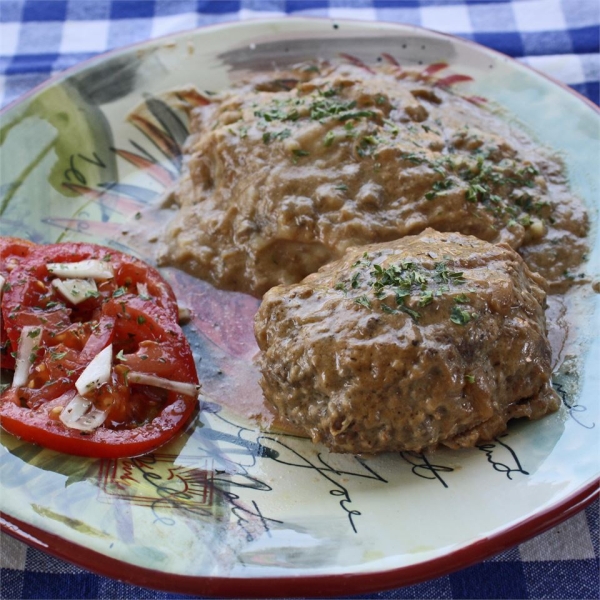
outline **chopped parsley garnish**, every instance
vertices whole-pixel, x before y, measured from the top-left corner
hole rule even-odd
[[[328,146],[327,147],[332,145],[335,139],[335,134],[331,129],[325,136],[323,140],[323,141],[324,146]]]
[[[463,272],[453,272],[448,270],[446,262],[440,262],[435,265],[436,276],[437,276],[439,280],[446,283],[450,281],[454,283],[461,284],[465,283],[466,280],[464,279]]]
[[[406,313],[414,319],[412,320],[418,321],[421,315],[417,311],[413,310],[408,307],[401,305],[399,309]]]
[[[356,304],[362,305],[363,306],[367,308],[371,308],[371,303],[367,297],[366,295],[362,295],[354,300]]]
[[[362,138],[357,148],[357,154],[362,157],[369,156],[373,154],[374,148],[378,143],[377,139],[371,135],[367,135]]]
[[[295,156],[300,157],[304,157],[309,155],[310,154],[308,151],[301,149],[295,149],[292,151]]]
[[[346,121],[352,119],[365,118],[369,118],[375,116],[375,112],[368,110],[360,110],[352,112],[347,112],[337,116],[338,120],[342,121]]]
[[[394,122],[388,119],[383,119],[383,122],[390,127],[391,132],[392,136],[396,136],[399,132],[400,131],[398,125]]]
[[[331,97],[337,95],[337,94],[339,90],[334,87],[332,87],[327,90],[319,90],[319,95],[323,97]]]
[[[452,188],[454,185],[453,179],[445,179],[438,181],[434,182],[432,188],[429,192],[425,193],[425,197],[427,200],[431,200],[435,198],[439,192],[445,191]]]
[[[119,287],[113,292],[112,297],[115,298],[121,297],[127,293],[127,291],[125,287]]]
[[[465,325],[472,320],[472,314],[458,306],[454,306],[451,313],[450,320],[454,323],[460,325]]]
[[[449,270],[446,260],[434,263],[433,268],[424,266],[409,259],[384,268],[381,264],[373,263],[366,252],[362,257],[352,265],[352,269],[359,268],[363,269],[354,272],[350,280],[337,283],[334,289],[348,292],[348,288],[355,290],[370,288],[373,297],[379,301],[378,305],[384,313],[395,314],[401,311],[407,314],[416,321],[422,316],[421,312],[410,306],[407,300],[413,299],[412,304],[419,308],[425,308],[433,303],[444,294],[450,293],[453,286],[462,285],[466,282],[463,272]],[[458,305],[468,304],[471,300],[462,292],[454,297],[455,304],[449,317],[452,322],[464,325],[477,316]],[[367,308],[374,308],[368,292],[354,298],[354,302]],[[371,266],[368,279],[364,279],[365,271]],[[389,297],[395,302],[395,307],[389,304]]]
[[[424,307],[428,305],[433,302],[433,290],[425,290],[421,293],[418,304],[420,307]]]
[[[442,135],[438,131],[424,124],[421,124],[422,129],[426,132],[429,133],[433,133],[438,135]]]
[[[413,153],[405,153],[400,156],[401,159],[407,160],[413,163],[414,164],[419,165],[424,163],[428,161],[421,155],[420,155]]]
[[[266,110],[262,111],[258,110],[254,112],[254,115],[265,120],[266,122],[270,122],[279,120],[282,121],[289,120],[294,121],[299,118],[299,114],[297,109],[293,108],[288,111],[284,111],[282,108],[276,107],[270,110]]]
[[[527,227],[531,226],[532,223],[531,218],[529,214],[526,214],[519,218],[519,222],[523,227]]]
[[[465,378],[469,383],[473,383],[475,382],[475,378],[474,375],[468,374],[467,375],[466,373]]]

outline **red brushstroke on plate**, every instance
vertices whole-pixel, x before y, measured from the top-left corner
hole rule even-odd
[[[440,71],[449,67],[448,63],[442,62],[434,63],[429,65],[421,71],[421,78],[428,79]]]
[[[101,205],[124,216],[132,216],[139,212],[145,205],[139,201],[117,194],[110,192],[96,190],[87,186],[68,183],[62,183],[63,187],[97,201]]]
[[[169,187],[178,176],[163,166],[137,154],[126,150],[114,148],[114,151],[117,155],[125,160],[139,169],[144,171],[160,184],[165,187]]]
[[[488,101],[487,99],[481,96],[471,95],[473,96],[466,96],[465,99],[470,102],[477,105],[483,105],[487,103]]]
[[[397,68],[400,73],[402,71],[402,67],[401,66],[398,62],[391,54],[387,53],[382,53],[382,57],[389,63]]]
[[[345,53],[338,54],[343,58],[347,60],[356,66],[361,68],[365,70],[370,73],[374,74],[376,72],[372,69],[365,63],[360,59],[352,55]]]
[[[145,118],[135,114],[132,114],[129,119],[142,133],[152,140],[165,155],[171,158],[177,158],[181,154],[179,146],[174,142],[172,138],[154,124]]]
[[[71,231],[98,238],[114,238],[120,234],[122,229],[122,225],[114,222],[104,222],[92,220],[68,218],[47,218],[42,220],[43,223],[60,228],[64,231]]]
[[[438,80],[434,83],[435,86],[440,87],[450,87],[458,83],[471,81],[474,79],[468,75],[454,74]]]
[[[182,91],[178,92],[177,96],[189,104],[193,106],[201,106],[210,104],[211,100],[194,89],[187,89]]]

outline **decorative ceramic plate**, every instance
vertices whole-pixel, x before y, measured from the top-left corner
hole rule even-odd
[[[599,302],[589,285],[578,286],[570,300],[565,346],[557,357],[555,386],[564,399],[562,411],[536,422],[514,422],[506,435],[480,447],[458,452],[443,450],[431,455],[404,453],[368,458],[332,454],[302,438],[262,430],[243,414],[261,397],[252,360],[257,350],[252,333],[252,318],[259,301],[243,294],[221,292],[176,270],[163,271],[194,316],[186,331],[195,350],[204,392],[200,414],[181,436],[152,455],[126,460],[84,459],[51,452],[3,433],[0,454],[3,528],[20,539],[94,571],[140,585],[196,594],[249,596],[346,595],[409,584],[465,566],[519,542],[572,515],[596,495],[599,471],[600,373]],[[178,176],[181,146],[187,134],[186,108],[200,101],[194,92],[164,93],[191,85],[202,91],[222,89],[251,71],[315,58],[357,60],[369,63],[386,60],[423,69],[423,76],[502,106],[541,142],[562,153],[574,191],[585,200],[592,218],[592,248],[585,268],[591,277],[600,272],[600,247],[595,243],[598,214],[598,115],[591,105],[559,85],[505,57],[470,43],[416,28],[390,24],[290,19],[221,25],[150,42],[99,57],[52,80],[3,112],[1,136],[1,233],[43,242],[89,239],[151,259],[127,232],[149,205],[155,204]]]

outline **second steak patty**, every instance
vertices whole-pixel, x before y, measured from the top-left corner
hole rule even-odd
[[[551,350],[546,334],[545,312],[546,280],[529,270],[519,255],[505,244],[495,245],[458,233],[441,233],[429,229],[418,235],[387,243],[350,249],[341,260],[328,264],[298,284],[274,287],[266,294],[255,320],[255,333],[261,351],[262,387],[267,400],[279,414],[314,440],[337,452],[372,453],[391,451],[421,451],[443,445],[451,448],[468,447],[503,433],[509,420],[520,416],[535,419],[558,409],[559,401],[549,385],[551,370]]]

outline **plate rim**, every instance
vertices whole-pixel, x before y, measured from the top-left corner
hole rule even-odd
[[[600,106],[567,84],[533,67],[497,50],[460,36],[404,22],[373,20],[364,20],[352,18],[335,19],[330,17],[311,16],[279,15],[274,17],[260,17],[217,22],[165,34],[152,38],[120,46],[104,52],[99,53],[51,75],[45,80],[17,97],[0,109],[0,116],[13,109],[30,97],[78,72],[85,70],[96,62],[103,62],[113,56],[167,40],[188,35],[210,29],[226,28],[230,26],[241,26],[248,24],[272,23],[278,21],[317,21],[321,22],[363,24],[376,26],[380,24],[392,27],[413,29],[419,32],[425,32],[448,38],[452,41],[472,46],[485,53],[490,53],[549,81],[576,97],[600,116]]]
[[[556,504],[551,505],[497,532],[439,556],[425,561],[385,570],[363,573],[326,574],[255,577],[219,577],[176,574],[140,566],[111,557],[8,515],[0,510],[0,531],[32,547],[97,574],[133,585],[169,592],[229,597],[272,597],[276,589],[276,596],[299,597],[326,597],[382,591],[415,584],[440,577],[480,562],[502,551],[515,546],[561,523],[584,509],[600,496],[600,475]],[[404,22],[314,16],[279,15],[272,17],[262,17],[222,21],[182,30],[125,45],[97,54],[53,75],[0,108],[0,118],[42,91],[115,56],[203,32],[208,29],[242,27],[246,24],[271,24],[278,21],[348,23],[376,28],[378,24],[401,30],[412,30],[446,38],[454,43],[463,44],[485,54],[490,54],[548,81],[578,99],[600,117],[600,106],[566,84],[549,75],[496,50],[459,36]]]
[[[23,522],[0,512],[0,531],[44,552],[100,575],[134,585],[173,593],[196,594],[211,597],[244,597],[253,598],[276,597],[331,597],[376,592],[412,585],[437,578],[480,562],[498,553],[548,530],[585,509],[600,495],[600,476],[563,501],[493,535],[483,538],[447,554],[423,562],[378,572],[317,575],[299,575],[259,577],[217,577],[175,574],[142,567],[116,559]]]

